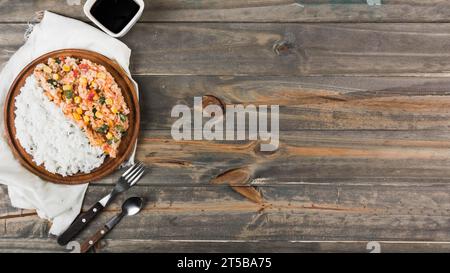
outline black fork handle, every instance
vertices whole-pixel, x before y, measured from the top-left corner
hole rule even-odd
[[[67,230],[58,237],[57,241],[59,245],[65,245],[69,242],[77,235],[104,209],[104,206],[99,202],[98,202],[92,206],[89,210],[79,215],[72,223]]]

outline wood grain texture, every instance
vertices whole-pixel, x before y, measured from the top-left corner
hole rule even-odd
[[[124,39],[134,51],[132,62],[135,73],[144,74],[249,75],[382,75],[425,75],[429,73],[447,74],[449,70],[449,56],[447,50],[450,36],[449,25],[445,24],[267,24],[219,24],[215,23],[189,24],[150,24],[138,25]],[[128,41],[140,41],[132,43]]]
[[[141,240],[122,240],[105,240],[103,247],[96,252],[181,252],[194,253],[199,252],[236,253],[237,251],[247,253],[267,253],[277,250],[277,253],[297,253],[302,252],[306,253],[317,252],[331,252],[350,253],[354,252],[358,253],[371,251],[373,249],[367,247],[368,241],[268,241],[259,241],[231,240],[227,242],[219,240],[203,241],[199,240],[185,241],[179,241],[175,240],[171,241]],[[448,253],[450,248],[450,242],[409,242],[381,241],[380,245],[382,253],[395,253],[402,252],[406,253],[429,252],[437,252]]]
[[[369,6],[365,0],[352,1],[308,0],[252,0],[248,1],[234,0],[221,1],[217,0],[199,0],[195,1],[183,0],[145,0],[145,10],[140,20],[141,23],[146,22],[449,22],[450,10],[450,4],[444,0],[423,1],[417,0],[383,0],[381,6]],[[87,20],[83,13],[80,5],[69,5],[67,1],[40,0],[36,1],[31,0],[19,1],[8,0],[0,2],[0,22],[23,22],[27,20],[33,21],[36,11],[43,10],[49,10],[61,14],[83,20]],[[79,3],[84,4],[84,0]]]
[[[175,76],[139,76],[135,77],[142,89],[142,127],[147,130],[170,130],[171,126],[179,118],[170,118],[170,110],[177,104],[188,105],[192,110],[194,96],[212,95],[224,104],[280,105],[280,131],[313,130],[448,130],[450,126],[450,78],[416,77],[263,77],[249,76],[227,77]]]
[[[449,175],[449,148],[448,132],[432,131],[388,131],[311,131],[281,132],[279,149],[274,153],[268,155],[259,151],[256,141],[239,143],[233,142],[174,141],[168,131],[152,132],[141,136],[137,158],[150,166],[151,172],[141,183],[147,183],[167,185],[208,184],[211,179],[225,172],[236,168],[247,167],[251,170],[251,181],[255,184],[318,183],[343,182],[376,184],[381,183],[391,184],[404,183],[420,184],[447,183]],[[115,179],[112,177],[103,181],[111,184]]]
[[[95,224],[81,234],[79,241],[86,238],[119,210],[120,204],[127,196],[142,195],[148,200],[145,209],[136,216],[125,219],[104,240],[98,252],[368,252],[367,241],[380,241],[382,252],[448,252],[450,248],[450,147],[449,78],[450,4],[443,0],[424,1],[384,0],[382,6],[370,7],[363,1],[229,0],[152,0],[146,2],[146,10],[140,21],[123,40],[133,50],[131,71],[141,87],[142,129],[136,157],[150,166],[151,172],[136,186],[113,203]],[[272,154],[259,152],[259,141],[173,141],[169,129],[175,119],[170,117],[170,109],[177,104],[192,105],[194,96],[208,96],[208,103],[233,104],[280,104],[280,149]],[[11,207],[5,186],[0,186],[0,252],[68,252],[48,236],[50,222],[38,218],[35,212]],[[47,9],[86,21],[80,6],[69,6],[66,1],[0,1],[0,64],[4,63],[22,44],[27,21],[35,21],[35,11]],[[259,192],[258,202],[252,202],[225,183],[214,183],[213,179],[234,170],[247,170],[238,189]],[[122,170],[90,185],[83,207],[84,211],[111,189]]]
[[[138,186],[121,196],[86,230],[77,239],[81,241],[90,236],[111,217],[119,211],[121,202],[129,196],[138,194],[146,198],[147,202],[142,212],[121,222],[108,234],[107,238],[120,239],[194,240],[297,241],[410,241],[449,242],[450,192],[448,186],[423,187],[381,186],[305,185],[301,187],[294,185],[279,187],[260,187],[265,200],[265,204],[257,204],[247,201],[228,187],[148,187]],[[13,238],[46,238],[49,226],[47,221],[41,220],[35,215],[23,217],[12,217],[1,220],[5,229],[1,235],[2,239]],[[86,196],[85,209],[108,191],[111,187],[91,186]]]
[[[147,253],[151,252],[158,253],[196,253],[200,252],[227,253],[236,253],[236,249],[243,253],[265,253],[270,252],[276,249],[278,253],[296,253],[303,252],[307,253],[316,252],[341,252],[350,253],[355,252],[359,253],[364,252],[369,252],[366,241],[255,241],[238,240],[234,241],[212,240],[208,241],[196,240],[137,240],[107,239],[102,242],[101,248],[96,250],[96,252],[103,253]],[[23,253],[34,252],[41,253],[58,252],[67,253],[74,249],[66,249],[54,243],[53,239],[0,239],[0,253]],[[450,249],[450,242],[408,242],[384,241],[379,242],[383,253],[396,253],[401,252],[406,253],[429,252],[435,252],[448,253]]]
[[[153,24],[137,24],[123,40],[134,51],[131,60],[133,74],[145,75],[209,75],[230,76],[234,75],[277,76],[325,75],[382,76],[448,76],[450,69],[450,56],[448,52],[450,33],[450,24],[296,24],[288,23],[284,24],[194,23],[175,24],[167,23],[155,23]],[[1,40],[0,64],[4,62],[23,44],[23,33],[26,27],[22,24],[0,24]]]
[[[151,166],[151,173],[140,183],[141,187],[134,189],[127,194],[144,194],[154,206],[139,217],[138,225],[143,228],[136,233],[136,221],[125,225],[109,237],[119,241],[135,239],[137,233],[143,241],[135,247],[139,250],[152,251],[143,242],[151,238],[182,240],[239,240],[316,241],[365,240],[448,241],[449,207],[447,203],[449,168],[448,131],[442,130],[304,130],[282,131],[280,151],[268,155],[257,151],[255,142],[221,142],[173,141],[168,130],[144,130],[141,135],[137,157]],[[249,165],[253,170],[251,183],[260,189],[265,202],[273,205],[261,211],[261,206],[248,201],[226,186],[210,185],[210,179],[230,169]],[[2,220],[3,238],[47,238],[49,222],[38,219],[35,214],[10,211]],[[397,86],[420,86],[435,82],[435,88],[423,88],[429,92],[445,92],[445,83],[440,79],[375,79],[372,84],[381,88],[392,88],[394,94]],[[91,187],[84,206],[90,206],[109,190],[118,173],[96,184],[97,188]],[[171,90],[178,90],[175,86],[187,83],[174,77],[161,77],[164,85],[172,81]],[[418,251],[427,249],[398,243],[392,248],[405,251],[414,249]],[[196,79],[193,84],[186,84],[188,90],[197,86],[209,86],[210,82],[203,82]],[[99,222],[104,221],[118,210],[117,204]],[[364,88],[366,83],[362,79],[349,86]],[[119,246],[104,251],[127,251]],[[143,82],[155,82],[158,87],[161,79],[157,78]],[[339,78],[329,80],[341,85]],[[224,84],[211,85],[211,90]],[[234,84],[242,85],[240,77]],[[161,192],[153,186],[163,186]],[[259,97],[252,95],[247,102]],[[267,86],[267,82],[253,85]],[[227,232],[216,232],[223,227]],[[421,88],[411,89],[412,94]],[[177,92],[173,91],[172,96],[178,97]],[[243,98],[229,101],[245,101]],[[188,83],[193,77],[186,77]],[[87,230],[85,236],[94,230]],[[227,95],[233,99],[237,95]],[[244,89],[252,90],[250,85]]]

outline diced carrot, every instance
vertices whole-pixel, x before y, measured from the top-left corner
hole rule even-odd
[[[90,67],[86,64],[80,64],[78,67],[82,70],[86,70]]]

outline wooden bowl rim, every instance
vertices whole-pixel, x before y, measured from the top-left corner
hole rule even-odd
[[[28,170],[34,174],[47,181],[58,184],[74,185],[88,183],[103,178],[116,170],[123,162],[129,158],[133,151],[136,144],[139,133],[140,121],[140,107],[136,89],[134,84],[126,72],[118,63],[99,53],[94,51],[82,49],[69,48],[52,51],[44,54],[36,58],[22,69],[11,85],[5,99],[4,112],[4,120],[5,134],[9,145],[16,159]],[[101,166],[86,174],[78,174],[64,177],[58,174],[54,174],[47,171],[43,166],[39,166],[32,160],[30,155],[25,151],[15,136],[12,131],[12,126],[15,126],[14,120],[15,116],[15,96],[13,96],[14,90],[22,88],[17,86],[22,79],[26,76],[28,70],[35,66],[40,62],[50,57],[58,56],[59,55],[80,55],[87,59],[93,58],[101,61],[90,60],[104,66],[113,68],[118,75],[124,80],[126,87],[124,91],[124,86],[120,86],[123,92],[129,92],[130,101],[133,105],[128,105],[134,116],[133,125],[133,130],[127,132],[131,135],[124,152],[119,156],[113,159],[108,157]],[[127,143],[121,142],[121,146]],[[106,162],[109,166],[105,167]]]

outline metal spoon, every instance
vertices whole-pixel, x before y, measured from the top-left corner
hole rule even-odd
[[[121,212],[112,218],[100,229],[91,237],[82,244],[80,250],[82,254],[86,252],[101,239],[125,216],[129,216],[137,214],[142,208],[144,202],[143,198],[137,197],[130,197],[123,203]]]

